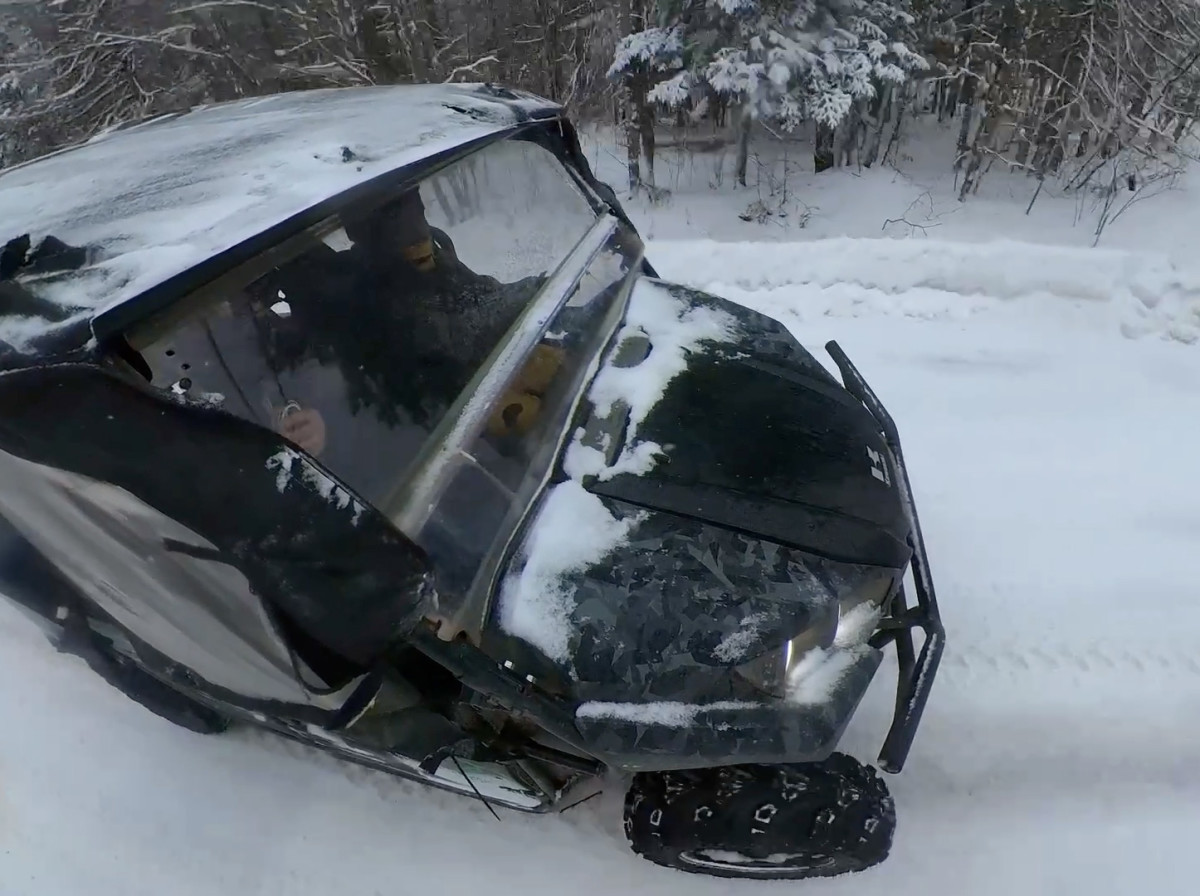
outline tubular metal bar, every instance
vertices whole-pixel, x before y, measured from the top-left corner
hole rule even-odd
[[[895,460],[898,483],[911,526],[909,541],[913,554],[911,561],[917,606],[906,608],[902,590],[897,596],[896,609],[901,611],[892,618],[899,628],[885,637],[896,641],[900,669],[895,716],[879,756],[879,763],[883,771],[894,774],[902,770],[921,720],[944,648],[945,637],[923,537],[897,429],[893,420],[876,395],[836,341],[826,343],[826,349],[839,369],[846,389],[865,406],[880,426],[884,439]],[[912,630],[919,627],[926,635],[919,658],[914,662]]]

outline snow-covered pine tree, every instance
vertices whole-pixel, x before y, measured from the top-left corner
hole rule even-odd
[[[627,155],[628,183],[631,192],[646,184],[654,194],[654,116],[649,97],[655,84],[679,69],[683,64],[682,28],[664,2],[656,13],[667,24],[633,30],[634,13],[632,0],[622,0],[622,24],[626,34],[618,43],[607,76],[621,84],[623,97],[623,113]]]
[[[847,125],[856,146],[864,141],[866,125],[891,98],[894,86],[903,83],[912,71],[926,67],[925,60],[904,41],[913,22],[906,0],[665,0],[658,4],[658,24],[623,40],[609,75],[621,75],[639,66],[652,68],[658,82],[648,91],[647,100],[672,108],[700,104],[715,97],[740,109],[738,180],[745,184],[746,148],[753,119],[768,121],[789,132],[806,120],[816,124],[815,166],[820,171],[837,162],[834,137],[837,128]]]

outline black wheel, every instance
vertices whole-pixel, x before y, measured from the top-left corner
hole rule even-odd
[[[846,755],[836,754],[822,763],[769,766],[735,766],[702,770],[636,774],[625,801],[625,831],[634,851],[652,862],[683,871],[729,878],[790,879],[833,876],[860,871],[883,862],[888,857],[895,826],[894,803],[879,773]]]

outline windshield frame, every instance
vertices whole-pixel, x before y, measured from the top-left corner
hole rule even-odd
[[[380,511],[400,530],[421,544],[421,532],[440,510],[440,498],[461,464],[475,464],[473,450],[498,402],[557,316],[575,294],[594,261],[624,235],[638,235],[611,213],[601,217],[554,273],[482,367],[427,443],[410,474]],[[598,328],[594,344],[583,365],[583,374],[567,405],[561,426],[526,468],[527,482],[512,495],[520,498],[514,513],[496,533],[490,548],[477,566],[470,587],[427,615],[444,641],[464,637],[480,648],[504,560],[554,474],[587,391],[626,314],[633,284],[643,272],[645,246],[639,237],[617,291]]]

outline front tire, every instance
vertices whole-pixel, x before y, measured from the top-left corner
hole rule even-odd
[[[625,830],[633,851],[654,863],[692,873],[740,879],[796,879],[833,876],[861,871],[885,861],[889,853],[895,828],[895,804],[878,772],[845,755],[837,754],[822,763],[763,766],[732,766],[713,769],[636,774],[625,801]]]

